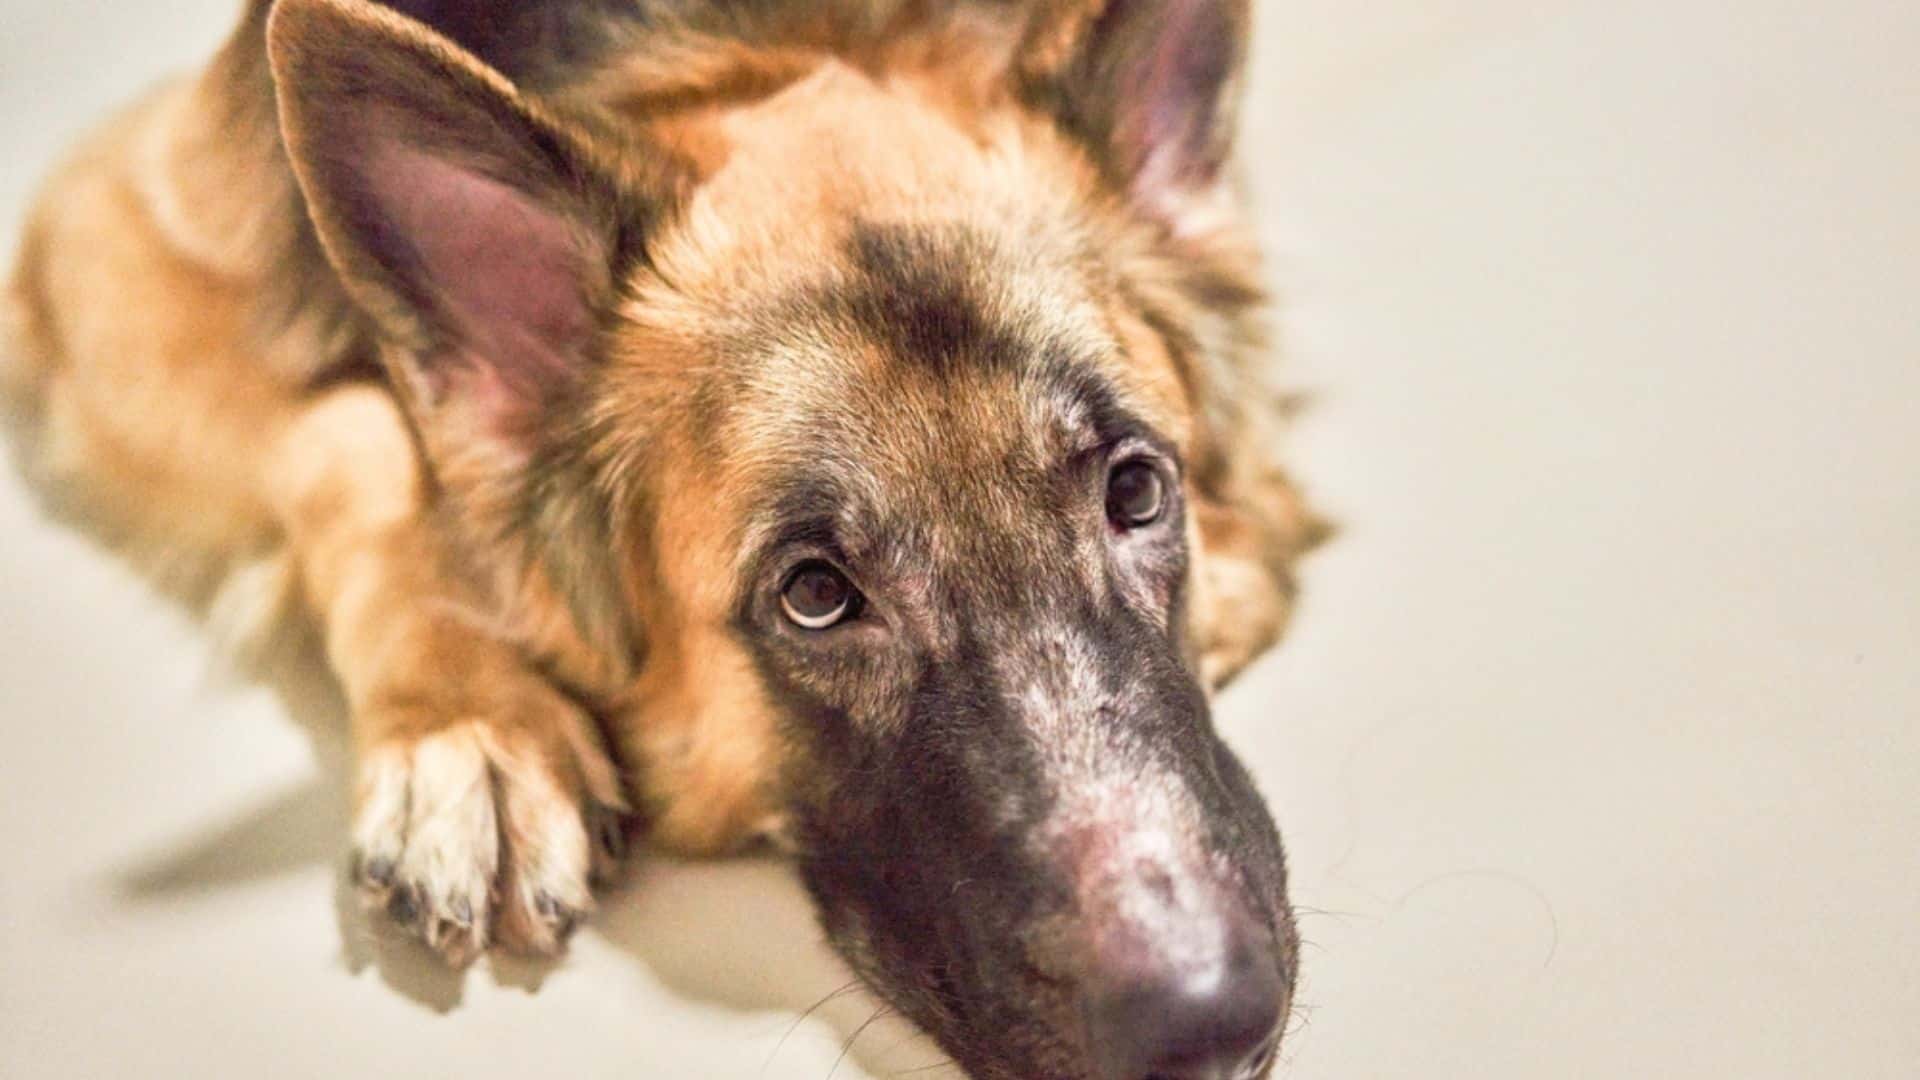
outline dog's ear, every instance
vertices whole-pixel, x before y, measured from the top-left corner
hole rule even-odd
[[[1016,77],[1028,98],[1055,112],[1067,129],[1086,141],[1141,208],[1179,230],[1216,195],[1233,144],[1239,83],[1250,29],[1249,0],[1041,0],[1016,57]]]
[[[579,476],[580,402],[595,367],[621,272],[642,257],[641,241],[674,201],[680,179],[670,160],[614,160],[584,134],[521,95],[505,78],[425,26],[365,0],[279,0],[267,32],[283,135],[318,234],[341,279],[387,340],[382,358],[416,425],[439,484],[480,544],[513,547],[530,564],[542,558],[540,533],[573,533],[607,525],[599,507],[585,505],[592,484]]]
[[[571,391],[589,366],[601,315],[611,298],[616,266],[634,251],[657,192],[633,191],[564,127],[522,98],[504,78],[424,26],[363,0],[281,0],[268,31],[287,147],[319,235],[348,289],[407,356],[397,379],[431,428],[444,410],[463,411],[501,437],[526,432],[543,406]]]

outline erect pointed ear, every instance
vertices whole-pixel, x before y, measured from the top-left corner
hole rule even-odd
[[[395,376],[431,439],[442,412],[452,409],[485,430],[465,433],[513,438],[537,422],[540,409],[572,392],[589,366],[602,315],[611,301],[618,267],[637,252],[640,237],[674,186],[665,168],[641,177],[596,160],[588,145],[519,94],[502,76],[422,25],[365,0],[280,0],[267,31],[285,141],[321,240],[348,289],[399,348]]]
[[[316,230],[342,282],[385,337],[382,359],[419,431],[426,455],[467,536],[492,569],[508,575],[539,566],[576,607],[618,605],[619,592],[607,568],[609,517],[583,451],[582,406],[621,274],[641,256],[641,239],[675,203],[681,178],[671,158],[614,161],[585,136],[519,94],[506,79],[427,27],[365,0],[279,0],[268,28],[268,46],[280,105],[282,133]]]
[[[1240,81],[1250,30],[1249,0],[1041,0],[1016,58],[1016,76],[1028,97],[1055,111],[1066,128],[1088,142],[1141,208],[1181,229],[1182,220],[1216,195],[1232,149]]]

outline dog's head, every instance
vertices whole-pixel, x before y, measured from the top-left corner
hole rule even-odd
[[[1290,999],[1296,959],[1280,843],[1260,797],[1210,724],[1206,691],[1273,639],[1302,520],[1260,443],[1263,403],[1242,379],[1253,359],[1251,261],[1222,191],[1233,90],[1244,40],[1244,2],[1180,0],[1038,5],[1030,18],[962,5],[937,20],[857,10],[707,35],[692,18],[670,30],[625,29],[538,103],[447,41],[385,10],[345,0],[283,0],[271,34],[287,143],[320,234],[345,284],[373,319],[459,533],[563,670],[600,700],[637,772],[664,843],[713,850],[764,828],[793,845],[833,942],[867,979],[978,1075],[1138,1080],[1263,1074]]]

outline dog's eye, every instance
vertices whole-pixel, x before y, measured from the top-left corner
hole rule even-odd
[[[822,630],[838,624],[856,612],[860,598],[859,593],[841,572],[826,563],[817,561],[803,564],[788,577],[780,595],[783,614],[796,625],[811,630]]]
[[[1161,517],[1165,509],[1166,495],[1164,482],[1158,469],[1146,461],[1130,461],[1115,467],[1109,477],[1106,505],[1108,517],[1115,525],[1125,528],[1139,528],[1153,523]]]

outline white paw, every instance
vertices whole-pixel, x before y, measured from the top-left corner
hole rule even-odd
[[[555,705],[544,716],[446,722],[433,716],[399,714],[374,717],[362,729],[388,732],[362,754],[353,836],[355,873],[364,895],[451,963],[463,965],[491,946],[538,954],[556,953],[592,904],[591,883],[617,868],[626,848],[625,806],[612,768],[600,751],[588,720],[571,707]]]

